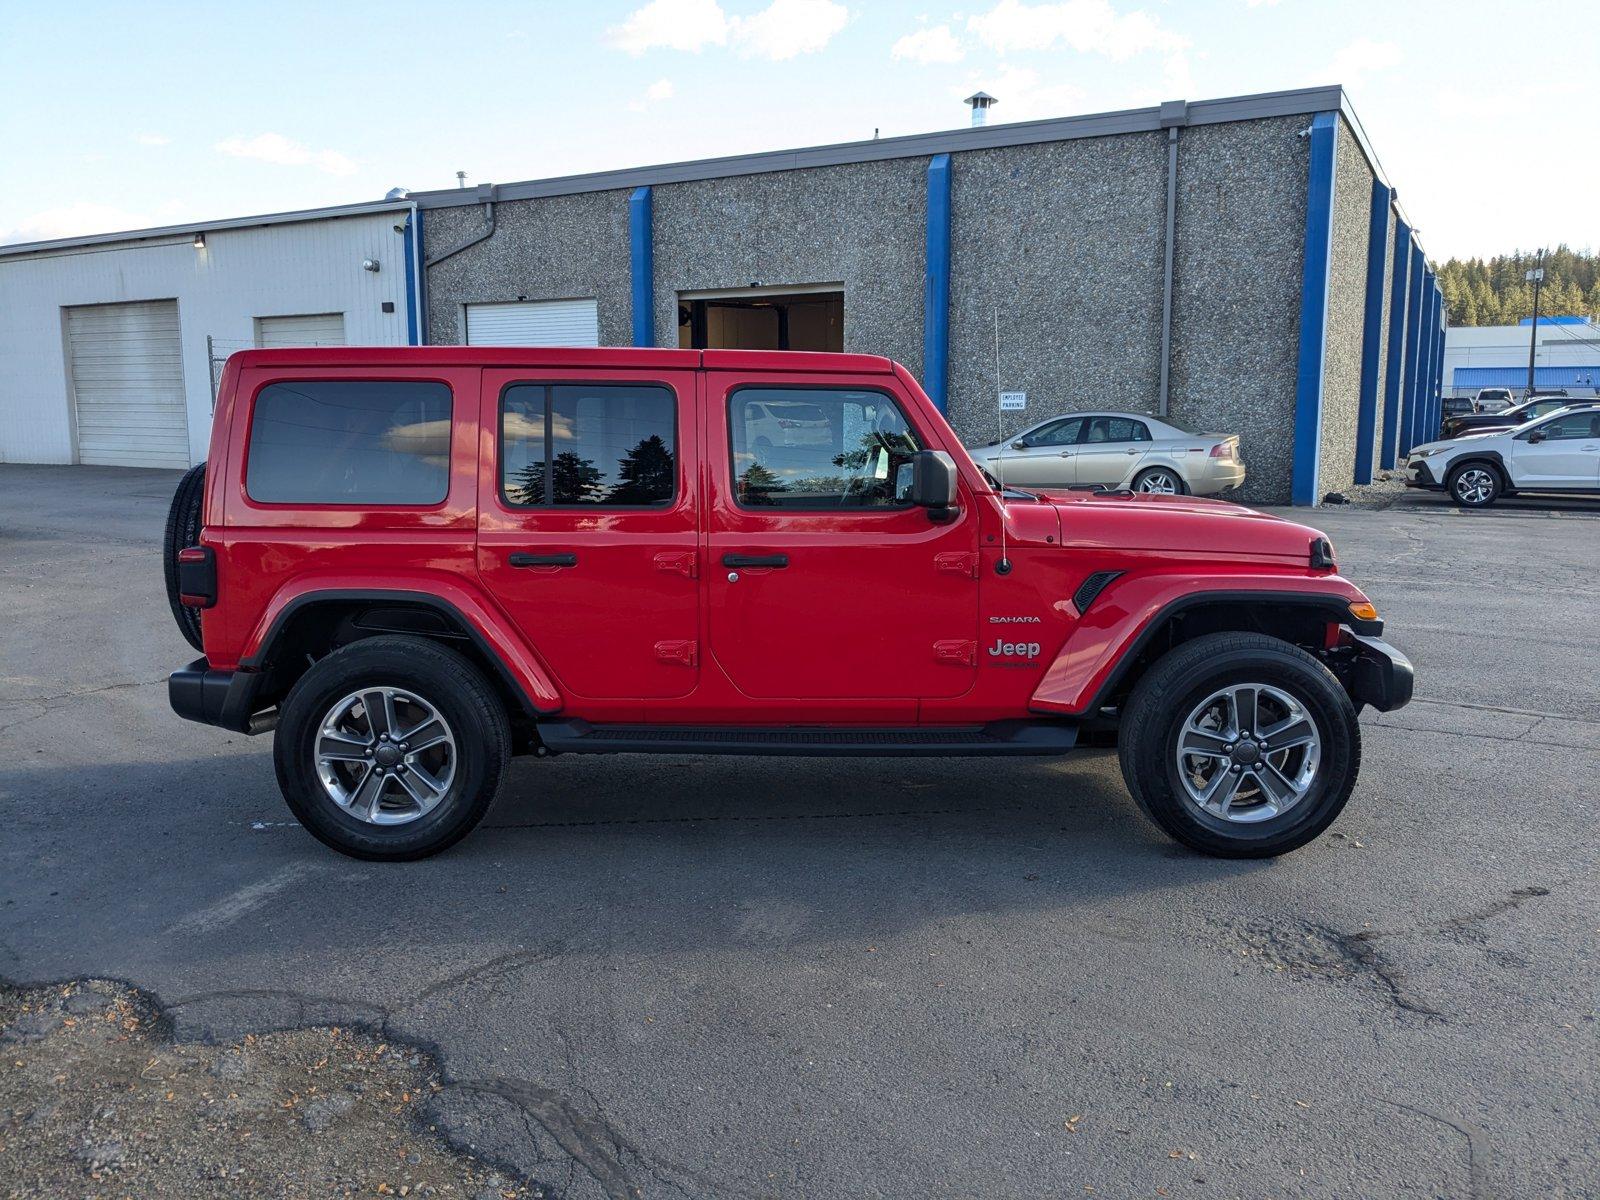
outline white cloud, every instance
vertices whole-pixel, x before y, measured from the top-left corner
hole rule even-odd
[[[821,50],[844,28],[849,18],[848,9],[833,0],[774,0],[768,7],[749,17],[733,17],[730,23],[734,42],[744,56],[757,57],[778,61]]]
[[[920,29],[897,40],[890,51],[895,60],[908,60],[924,64],[958,62],[964,55],[962,46],[946,24],[930,28]]]
[[[849,9],[833,0],[774,0],[765,8],[749,16],[729,16],[716,0],[651,0],[608,31],[605,38],[613,46],[636,57],[654,49],[670,49],[697,53],[707,46],[733,45],[742,55],[780,61],[823,49],[849,20]]]
[[[133,140],[140,145],[156,147],[168,145],[173,140],[168,136],[159,133],[148,132],[135,135]]]
[[[358,170],[357,164],[341,152],[330,150],[316,150],[278,133],[266,132],[252,138],[232,137],[216,143],[214,148],[219,152],[233,157],[254,159],[279,165],[298,166],[313,166],[326,173],[336,175],[351,175]]]
[[[1328,70],[1333,82],[1344,84],[1361,81],[1369,74],[1397,66],[1403,59],[1402,51],[1395,43],[1386,41],[1380,42],[1365,38],[1359,38],[1342,48],[1331,60]]]
[[[1119,14],[1107,0],[1065,0],[1061,3],[1029,5],[1017,0],[1002,0],[990,12],[969,17],[967,26],[990,48],[999,53],[1051,50],[1060,45],[1079,52],[1097,54],[1121,63],[1144,52],[1179,53],[1188,47],[1188,39],[1164,26],[1159,19],[1139,10]]]
[[[717,0],[652,0],[632,13],[622,24],[607,30],[607,42],[636,58],[651,49],[662,48],[698,53],[705,45],[723,45],[727,42],[729,21]]]
[[[966,84],[956,92],[962,99],[980,90],[994,94],[998,102],[990,112],[990,122],[1013,122],[1064,116],[1082,108],[1087,93],[1075,84],[1062,82],[1043,83],[1038,71],[1028,67],[1006,66],[996,74],[970,77]]]
[[[655,104],[661,103],[672,98],[675,93],[675,86],[670,79],[662,78],[649,85],[641,96],[629,104],[629,110],[639,112]]]
[[[42,211],[22,219],[18,224],[0,231],[0,244],[12,244],[152,227],[164,223],[148,213],[133,212],[107,205],[81,201],[72,204]]]

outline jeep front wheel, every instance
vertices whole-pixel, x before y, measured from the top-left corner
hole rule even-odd
[[[478,670],[459,655],[424,638],[378,637],[357,642],[318,661],[298,680],[283,704],[275,741],[275,762],[281,789],[292,812],[308,831],[332,848],[360,859],[415,860],[441,851],[469,833],[483,817],[495,795],[509,759],[510,729],[502,701]]]
[[[1294,850],[1318,836],[1338,816],[1353,790],[1360,762],[1360,733],[1353,702],[1328,668],[1308,653],[1279,639],[1252,633],[1218,633],[1184,643],[1156,662],[1140,681],[1126,705],[1119,735],[1120,762],[1128,787],[1146,814],[1170,836],[1199,851],[1223,857],[1268,857]]]

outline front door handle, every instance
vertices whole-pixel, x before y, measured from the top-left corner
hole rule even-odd
[[[1063,450],[1059,452],[1059,456],[1064,458],[1073,456],[1074,451],[1068,450]]]
[[[529,567],[574,567],[577,563],[577,554],[569,552],[540,554],[522,552],[512,552],[508,558],[509,565],[516,568]]]
[[[784,554],[759,555],[735,553],[725,553],[722,558],[723,565],[730,568],[784,568],[788,566],[788,556]]]

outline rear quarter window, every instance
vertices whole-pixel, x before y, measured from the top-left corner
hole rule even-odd
[[[452,418],[452,394],[445,384],[429,381],[293,381],[270,383],[258,393],[252,413],[245,487],[250,499],[263,503],[427,506],[443,502],[447,495]]]

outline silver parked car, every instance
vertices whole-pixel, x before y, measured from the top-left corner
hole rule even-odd
[[[1210,495],[1239,486],[1245,480],[1245,467],[1238,453],[1239,436],[1190,432],[1169,420],[1142,414],[1106,412],[1064,415],[1047,419],[1005,442],[971,448],[971,455],[993,476],[1017,487],[1045,489],[1095,485],[1154,493]]]

